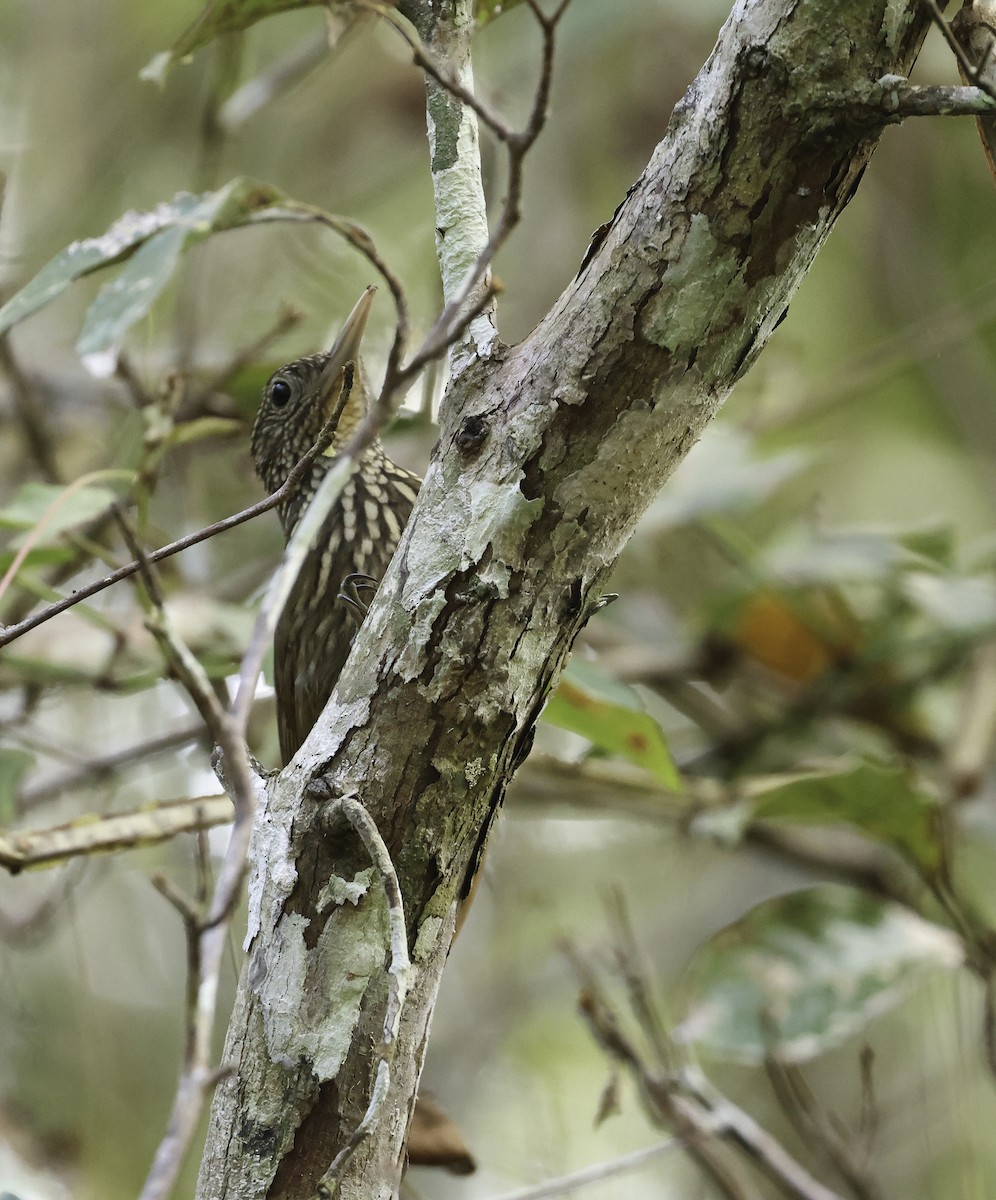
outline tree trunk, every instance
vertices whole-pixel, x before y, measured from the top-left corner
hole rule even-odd
[[[224,1056],[234,1070],[218,1087],[198,1190],[201,1200],[310,1197],[365,1115],[384,1050],[388,910],[380,877],[350,824],[306,788],[323,777],[332,796],[357,796],[379,829],[400,877],[413,967],[383,1102],[341,1174],[338,1195],[366,1200],[397,1195],[407,1127],[457,905],[478,863],[510,777],[529,749],[534,724],[605,579],[641,514],[766,342],[866,167],[882,126],[857,121],[849,101],[884,74],[907,75],[928,22],[916,0],[739,0],[705,66],[676,109],[665,137],[608,226],[600,230],[579,273],[528,339],[462,371],[445,398],[440,436],[412,519],[323,718],[289,767],[273,781],[257,823],[250,894],[249,948]]]

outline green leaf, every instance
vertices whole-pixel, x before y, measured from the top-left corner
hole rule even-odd
[[[759,503],[806,467],[809,458],[797,450],[763,458],[744,434],[729,426],[713,425],[677,469],[644,518],[644,527],[656,530],[668,529],[713,515],[741,511]]]
[[[768,568],[777,577],[792,584],[845,583],[883,580],[904,562],[911,560],[909,552],[890,537],[874,531],[840,530],[813,535],[808,531],[791,536],[767,552],[766,557]]]
[[[727,840],[733,830],[739,835],[752,820],[778,820],[827,825],[844,821],[865,834],[904,853],[929,875],[941,867],[943,850],[936,802],[930,794],[916,787],[904,769],[867,762],[826,771],[816,771],[770,781],[758,781],[748,797],[733,808],[705,814],[695,820],[696,832],[711,832],[714,819],[718,830]]]
[[[68,561],[74,557],[75,551],[67,544],[57,546],[34,546],[21,560],[21,571],[33,567],[51,566]],[[12,564],[16,556],[16,549],[11,549],[0,552],[0,573],[6,572]],[[24,539],[18,538],[14,540],[19,542]]]
[[[103,235],[72,244],[59,254],[0,309],[0,334],[59,296],[74,280],[135,256],[116,282],[102,291],[87,314],[79,348],[84,355],[101,355],[113,347],[128,326],[143,317],[172,274],[181,251],[212,233],[250,223],[253,215],[283,199],[273,188],[245,178],[236,178],[217,191],[194,196],[184,193],[146,213],[127,213]]]
[[[767,551],[765,557],[769,571],[785,582],[796,584],[842,584],[854,582],[880,582],[902,569],[922,568],[935,569],[951,556],[952,548],[950,531],[938,526],[886,530],[853,528],[817,531],[797,529]]]
[[[908,600],[942,629],[956,634],[976,634],[996,627],[996,580],[982,576],[945,576],[912,571],[903,577],[902,588]]]
[[[34,765],[35,760],[33,755],[25,750],[14,748],[2,748],[0,752],[0,822],[6,825],[16,814],[16,799],[20,780],[27,770]]]
[[[127,329],[144,317],[171,278],[181,254],[191,237],[191,230],[181,225],[174,225],[153,235],[134,253],[114,280],[103,288],[86,313],[81,333],[76,345],[77,351],[84,360],[104,353],[118,345]]]
[[[954,561],[955,547],[954,531],[949,526],[933,524],[900,531],[897,535],[897,541],[914,554],[939,566],[950,567]]]
[[[173,426],[168,436],[169,445],[183,445],[213,437],[228,437],[245,432],[245,423],[233,418],[207,415]]]
[[[585,737],[595,746],[609,753],[620,755],[648,771],[666,788],[676,791],[680,786],[680,779],[660,726],[644,709],[639,694],[590,665],[572,660],[543,712],[543,719],[549,723]]]
[[[677,1033],[680,1040],[698,1043],[723,1056],[754,1063],[771,1055],[794,1062],[809,1060],[852,1035],[903,997],[920,975],[933,968],[952,969],[963,961],[962,946],[954,933],[930,923],[901,906],[843,886],[825,885],[767,901],[712,938],[698,951],[690,970],[691,1002]]]
[[[0,509],[0,527],[22,530],[32,530],[47,515],[44,527],[39,533],[38,543],[52,540],[62,532],[86,523],[103,514],[117,497],[111,489],[92,485],[69,489],[53,485],[31,482],[22,487],[11,502]],[[54,508],[56,501],[62,501]]]
[[[154,83],[162,84],[171,68],[220,35],[234,33],[246,29],[261,20],[278,13],[313,6],[325,6],[326,0],[211,0],[169,50],[156,55],[140,72],[141,78]]]
[[[158,231],[180,220],[198,206],[201,197],[181,193],[172,202],[145,213],[128,212],[116,221],[105,234],[73,243],[54,258],[23,288],[0,308],[0,334],[5,333],[17,323],[57,297],[74,280],[126,258],[137,247]]]

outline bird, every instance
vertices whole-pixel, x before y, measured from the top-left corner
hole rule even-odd
[[[392,461],[377,439],[363,455],[308,552],[278,622],[274,639],[274,678],[280,751],[286,764],[311,731],[331,695],[366,607],[357,595],[358,589],[377,585],[390,562],[415,503],[421,479]],[[276,371],[266,384],[250,437],[251,452],[258,475],[270,493],[281,486],[297,463],[315,443],[342,399],[343,388],[349,389],[327,449],[318,455],[299,487],[277,507],[285,538],[289,540],[340,449],[345,445],[368,409],[369,399],[359,350],[376,289],[369,287],[358,300],[330,351],[297,359]],[[411,1165],[441,1166],[456,1174],[468,1174],[477,1167],[458,1127],[429,1094],[419,1095],[408,1136],[408,1160]]]
[[[357,595],[359,587],[375,587],[387,569],[412,510],[421,480],[389,458],[379,440],[375,440],[362,456],[308,552],[278,622],[274,640],[274,679],[280,752],[286,764],[310,732],[324,708],[348,656],[353,637],[366,608]],[[340,400],[343,387],[350,389],[326,450],[318,455],[300,486],[277,507],[285,537],[288,541],[334,460],[365,415],[370,400],[359,352],[376,289],[370,287],[361,295],[329,351],[297,359],[276,371],[267,382],[251,433],[251,452],[258,475],[271,493],[283,484],[295,465],[315,443]],[[352,384],[346,378],[352,363]]]

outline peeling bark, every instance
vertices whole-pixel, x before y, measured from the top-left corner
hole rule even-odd
[[[856,123],[843,99],[886,74],[907,74],[928,24],[915,0],[740,0],[709,60],[674,113],[667,134],[568,288],[528,339],[466,369],[450,387],[439,438],[412,520],[323,718],[287,769],[272,782],[255,839],[248,953],[224,1058],[235,1070],[218,1088],[197,1195],[203,1200],[309,1197],[366,1112],[378,1061],[386,993],[386,907],[377,876],[352,830],[341,819],[332,829],[307,785],[320,776],[336,794],[356,794],[374,818],[396,865],[404,896],[413,969],[385,1105],[346,1167],[337,1195],[366,1200],[396,1196],[407,1128],[458,899],[466,893],[512,772],[528,751],[536,718],[636,521],[767,340],[862,175],[880,127]]]

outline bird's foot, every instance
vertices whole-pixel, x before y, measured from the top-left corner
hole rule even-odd
[[[347,604],[358,626],[362,623],[369,609],[369,599],[364,599],[359,593],[364,592],[374,593],[378,586],[378,581],[368,575],[360,573],[353,573],[343,579],[337,598]]]

